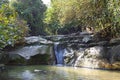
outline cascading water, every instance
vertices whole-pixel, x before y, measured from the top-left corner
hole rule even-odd
[[[64,63],[63,54],[64,56],[64,49],[62,45],[58,43],[55,43],[54,46],[55,55],[56,59],[56,64],[59,65],[63,65]]]

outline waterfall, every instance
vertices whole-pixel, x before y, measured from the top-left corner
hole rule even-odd
[[[64,64],[64,60],[63,57],[64,53],[64,49],[62,45],[58,43],[55,43],[54,46],[55,55],[56,59],[56,63],[57,65],[61,65]]]

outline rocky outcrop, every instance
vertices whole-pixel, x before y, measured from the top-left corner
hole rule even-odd
[[[110,59],[109,59],[111,64],[111,68],[114,69],[120,69],[120,45],[116,45],[118,46],[114,46],[109,50],[110,54]]]
[[[64,35],[48,36],[40,37],[40,35],[38,40],[38,37],[36,42],[42,43],[42,46],[44,43],[44,47],[42,48],[41,46],[40,48],[38,47],[40,51],[37,52],[42,52],[38,55],[39,57],[47,52],[52,52],[48,54],[52,55],[52,57],[51,58],[47,58],[47,60],[52,61],[54,62],[55,58],[54,54],[55,50],[53,51],[49,51],[54,49],[52,48],[49,50],[47,50],[47,46],[50,44],[52,44],[53,47],[54,42],[64,46],[62,50],[64,50],[62,54],[63,62],[64,60],[63,64],[67,66],[84,67],[92,68],[107,69],[120,69],[120,38],[109,40],[111,41],[104,40],[104,39],[96,41],[93,34],[91,33],[84,32],[80,32],[80,33],[68,35]],[[37,56],[35,55],[31,57],[33,61],[39,64],[43,60],[34,60]],[[28,40],[31,38],[26,39],[26,41],[30,42],[26,44],[36,43],[33,41]],[[32,52],[33,51],[27,50],[28,51]],[[48,56],[50,55],[45,55]],[[48,61],[43,61],[46,62]],[[58,49],[57,51],[59,51]],[[30,62],[32,62],[31,60]],[[35,40],[35,37],[34,38]]]
[[[0,64],[0,72],[4,70],[5,69],[5,65],[4,64]]]
[[[35,65],[46,64],[50,64],[48,65],[53,64],[54,59],[53,61],[52,58],[51,59],[50,54],[36,54],[38,55],[31,56],[31,57],[27,62],[28,65]]]
[[[41,64],[39,63],[44,64],[52,64],[54,58],[53,55],[53,47],[48,45],[42,45],[38,46],[39,45],[35,46],[25,46],[15,49],[14,49],[11,51],[7,52],[7,53],[9,56],[9,60],[7,64],[39,64],[37,63]]]
[[[4,64],[15,65],[23,65],[30,64],[28,65],[37,64],[53,64],[53,63],[55,59],[54,60],[54,56],[53,45],[52,47],[51,42],[39,36],[37,37],[38,36],[34,36],[30,37],[26,37],[25,40],[24,44],[26,45],[21,45],[14,47],[16,48],[11,48],[7,50],[6,49],[4,53],[6,53],[8,61],[7,59],[7,62]]]
[[[6,58],[6,56],[3,51],[0,51],[0,72],[4,70],[5,69],[5,65],[4,64],[6,61],[7,60],[2,58]]]
[[[80,33],[68,35],[64,35],[48,36],[40,36],[36,37],[34,36],[25,38],[25,44],[24,46],[20,46],[14,49],[10,50],[9,50],[6,52],[9,56],[9,58],[8,58],[10,62],[7,63],[12,63],[12,62],[17,63],[24,64],[22,63],[29,64],[48,64],[59,63],[59,61],[57,62],[56,60],[60,59],[60,63],[61,63],[68,66],[83,67],[93,68],[110,69],[120,69],[120,38],[109,40],[111,41],[103,40],[105,39],[96,41],[96,39],[94,39],[94,35],[91,33],[84,32],[80,32]],[[10,57],[10,55],[16,56],[14,58]],[[21,61],[22,62],[17,62],[17,61]],[[57,42],[57,46],[56,44]],[[57,55],[58,54],[60,55]]]
[[[108,41],[102,41],[96,42],[93,40],[92,39],[94,38],[89,38],[89,40],[88,38],[89,42],[86,42],[82,43],[82,45],[78,43],[76,44],[69,44],[69,47],[68,45],[66,49],[68,51],[65,53],[65,57],[64,58],[65,62],[63,62],[67,65],[78,67],[86,67],[91,68],[106,69],[120,69],[120,39],[115,39]],[[68,47],[70,50],[67,49]],[[81,39],[84,40],[84,39],[85,38]],[[71,49],[73,51],[70,51]]]
[[[119,62],[120,58],[120,53],[119,48],[120,50],[119,44],[120,46],[120,40],[119,38],[110,40],[110,41],[103,40],[102,42],[102,40],[98,41],[95,41],[94,36],[91,32],[91,34],[85,32],[81,32],[81,33],[78,34],[80,35],[75,35],[75,34],[67,36],[66,35],[64,36],[59,37],[61,38],[56,38],[56,40],[54,41],[61,43],[63,45],[65,45],[64,50],[65,50],[63,54],[65,55],[63,55],[64,61],[64,65],[70,66],[81,67],[95,68],[104,69],[120,69],[120,60]],[[49,40],[53,40],[52,38],[54,37],[49,37]]]
[[[79,53],[79,55],[74,65],[76,67],[83,67],[96,68],[106,68],[106,64],[110,61],[107,60],[107,56],[108,57],[106,52],[106,48],[98,46],[94,46],[96,47],[91,47],[86,49],[81,53]]]
[[[0,51],[0,64],[6,64],[7,63],[9,58],[8,59],[8,55],[3,51]]]
[[[8,62],[7,60],[6,65],[25,65],[26,63],[26,59],[20,55],[18,54],[7,54],[8,56]]]
[[[44,38],[41,36],[33,36],[29,37],[25,37],[25,44],[31,45],[32,44],[43,44],[46,45],[44,44],[50,45],[48,44],[53,44],[53,42]]]
[[[74,64],[76,60],[77,56],[75,54],[74,50],[71,48],[67,48],[65,49],[64,58],[64,65],[69,66],[74,66]]]

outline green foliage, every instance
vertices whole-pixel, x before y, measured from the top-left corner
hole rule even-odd
[[[26,27],[26,22],[22,20],[21,20],[17,17],[17,13],[13,10],[10,8],[8,3],[6,3],[2,5],[0,9],[0,49],[1,49],[8,45],[12,45],[12,46],[20,40],[23,39],[24,36],[26,36],[28,29],[27,25]]]
[[[90,1],[82,0],[52,0],[51,5],[50,9],[49,7],[47,11],[46,10],[45,24],[46,22],[48,26],[47,27],[48,29],[49,27],[52,32],[52,30],[57,32],[59,33],[58,31],[62,32],[61,31],[62,29],[63,33],[66,33],[66,30],[69,34],[69,27],[70,27],[72,28],[70,29],[75,28],[77,29],[78,27],[78,25],[80,29],[78,29],[78,32],[81,28],[80,26],[82,25],[83,18],[82,20],[83,16],[83,11],[84,9],[82,8],[86,8],[86,7],[82,5],[87,5],[83,3],[87,3]],[[53,24],[56,24],[56,21],[58,25],[53,26],[55,25]]]
[[[44,35],[45,34],[44,29],[44,22],[43,24],[44,13],[46,9],[46,7],[41,0],[12,0],[11,5],[15,10],[16,11],[17,11],[21,19],[22,19],[26,20],[28,25],[30,28],[31,29],[30,34],[35,35]]]
[[[111,21],[111,30],[114,38],[115,37],[120,37],[120,14],[119,16],[120,12],[120,1],[118,0],[109,0],[108,3],[109,17],[109,18]]]
[[[57,34],[57,30],[61,27],[60,26],[58,19],[58,16],[54,7],[52,8],[51,6],[50,9],[49,7],[45,13],[45,16],[44,23],[46,23],[45,29],[46,27],[46,32],[50,34]]]
[[[8,0],[0,0],[0,6],[1,8],[2,4],[8,3]]]
[[[105,30],[105,35],[111,33],[110,36],[113,37],[118,37],[120,34],[120,2],[119,0],[51,0],[51,6],[46,12],[46,16],[45,21],[48,25],[47,28],[54,29],[52,30],[57,29],[59,31],[60,28],[61,30],[61,27],[65,29],[68,27],[75,26],[73,27],[77,28],[77,26],[89,27],[93,27],[97,32]],[[53,25],[57,23],[55,22],[56,20],[58,25],[53,26]],[[51,27],[51,23],[53,27]],[[55,27],[57,28],[54,28]]]

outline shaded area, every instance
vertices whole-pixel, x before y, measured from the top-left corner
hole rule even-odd
[[[27,61],[27,64],[35,65],[34,64],[36,65],[43,64],[49,64],[49,63],[51,60],[49,56],[51,55],[48,54],[37,54],[39,55],[32,56],[30,60]]]

